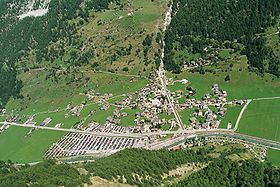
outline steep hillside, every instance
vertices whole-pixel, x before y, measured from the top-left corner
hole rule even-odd
[[[214,147],[214,149],[201,149],[196,151],[192,150],[188,151],[184,150],[173,152],[165,150],[152,151],[132,149],[128,150],[124,150],[108,157],[99,159],[91,163],[80,163],[71,165],[67,164],[58,163],[54,161],[45,161],[33,166],[15,167],[10,163],[0,162],[0,186],[20,186],[76,186],[86,184],[89,186],[152,186],[244,186],[279,186],[280,179],[279,176],[279,168],[274,167],[265,162],[265,163],[260,162],[252,158],[244,149],[236,148],[231,150],[227,149],[217,152],[222,147]]]
[[[17,75],[30,69],[35,69],[42,68],[50,75],[46,78],[54,78],[57,71],[64,71],[69,73],[70,69],[77,71],[100,70],[133,74],[147,74],[154,66],[153,60],[155,57],[159,47],[155,41],[156,35],[159,31],[163,15],[166,10],[167,5],[167,1],[135,1],[119,0],[113,1],[99,0],[101,1],[85,0],[61,0],[57,1],[41,0],[24,0],[18,1],[6,0],[0,2],[0,69],[2,75],[0,81],[0,102],[2,106],[6,104],[10,96],[18,97],[20,89],[22,85],[21,81],[16,79]],[[143,42],[146,38],[151,40],[146,47]]]
[[[175,72],[179,72],[183,65],[189,66],[191,64],[205,64],[209,62],[214,63],[222,61],[218,54],[222,49],[229,49],[233,53],[239,53],[247,56],[249,66],[251,70],[262,74],[266,72],[279,76],[280,72],[279,68],[280,64],[279,59],[273,50],[276,46],[269,47],[265,45],[268,38],[264,37],[266,29],[273,26],[278,27],[277,22],[280,11],[280,3],[276,0],[269,0],[265,1],[257,0],[248,0],[244,1],[228,0],[230,1],[218,0],[211,1],[203,0],[199,1],[193,0],[176,0],[173,4],[173,16],[171,24],[166,33],[165,62],[167,69]],[[280,34],[276,31],[275,36]]]

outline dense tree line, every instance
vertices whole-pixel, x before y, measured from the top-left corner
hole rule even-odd
[[[162,175],[170,170],[175,169],[179,165],[192,162],[204,162],[210,159],[205,155],[210,151],[208,150],[202,149],[198,151],[189,151],[183,150],[181,151],[171,152],[167,150],[160,150],[154,151],[138,149],[128,149],[117,153],[111,156],[98,160],[93,163],[87,164],[85,168],[93,175],[98,176],[110,180],[114,179],[112,178],[118,179],[118,176],[124,176],[127,183],[134,185],[143,186],[156,186],[160,184],[162,179]],[[119,178],[119,182],[123,182],[122,178],[123,177]],[[149,176],[149,178],[145,177]]]
[[[6,162],[2,161],[0,161],[0,178],[6,175],[17,171],[17,167],[16,169],[11,161]]]
[[[122,183],[126,183],[138,186],[162,186],[162,184],[170,184],[175,187],[188,186],[196,187],[213,186],[217,187],[221,186],[254,186],[275,187],[280,185],[280,168],[274,167],[267,163],[263,163],[256,160],[244,160],[234,161],[227,158],[231,155],[238,155],[247,151],[246,150],[237,148],[233,149],[229,149],[221,153],[219,157],[214,159],[209,157],[214,149],[201,149],[197,150],[183,150],[177,151],[159,150],[155,151],[139,149],[127,149],[119,152],[108,157],[97,159],[93,162],[89,163],[82,163],[75,165],[60,164],[54,161],[45,161],[33,166],[16,166],[10,161],[6,162],[0,161],[0,186],[10,187],[37,186],[68,186],[72,187],[90,183],[89,176],[98,176],[108,180],[114,180]],[[187,164],[192,163],[196,164],[201,163],[206,166],[179,181],[174,183],[169,180],[177,177],[171,176],[168,178],[162,179],[163,175],[183,164]],[[84,168],[83,172],[79,172],[77,168]]]
[[[70,186],[72,187],[80,185],[84,183],[89,183],[89,177],[85,175],[81,175],[77,169],[72,166],[64,164],[57,164],[53,161],[46,161],[31,167],[28,166],[21,168],[18,170],[11,166],[8,169],[12,167],[12,171],[6,171],[5,175],[0,176],[0,186],[12,187],[35,186],[41,186],[39,187],[47,186],[45,187],[52,186]],[[7,168],[7,164],[3,164],[3,162],[0,162],[0,169]]]
[[[151,48],[153,39],[153,34],[149,35],[150,34],[146,35],[146,36],[143,42],[142,43],[144,50],[144,63],[147,65],[149,63],[148,60],[148,53]]]
[[[99,11],[101,10],[108,9],[110,2],[112,2],[112,0],[90,0],[86,2],[87,7],[89,8],[87,9],[91,9],[93,8]]]
[[[165,38],[166,45],[165,48],[165,59],[164,59],[167,69],[176,72],[180,71],[180,65],[178,62],[174,62],[174,42],[177,41],[184,47],[191,47],[194,53],[205,53],[205,48],[210,46],[215,47],[215,44],[211,43],[211,38],[221,43],[228,41],[236,41],[243,44],[245,48],[243,52],[248,58],[248,62],[251,66],[256,68],[262,73],[266,71],[274,74],[279,75],[279,63],[274,59],[270,59],[269,70],[266,67],[264,60],[267,56],[268,49],[265,46],[265,39],[261,37],[258,33],[263,33],[267,27],[275,25],[277,17],[280,13],[280,1],[276,0],[269,0],[265,1],[261,0],[245,0],[241,1],[229,0],[215,0],[211,1],[207,0],[175,0],[173,4],[173,15],[171,23],[166,33]]]
[[[0,107],[3,107],[7,102],[10,96],[17,97],[22,85],[16,78],[17,73],[15,65],[17,62],[21,66],[25,65],[21,62],[25,59],[29,61],[30,52],[32,52],[34,62],[39,63],[43,60],[51,62],[63,56],[65,52],[66,45],[80,45],[75,41],[79,39],[75,38],[79,24],[70,21],[77,18],[81,20],[88,21],[89,17],[89,10],[94,9],[98,11],[108,8],[110,1],[104,0],[94,1],[96,0],[90,0],[86,1],[86,7],[82,7],[83,0],[52,0],[49,5],[49,11],[45,16],[39,17],[27,17],[21,20],[16,17],[22,13],[22,7],[27,5],[28,1],[24,0],[15,1],[11,0],[0,1],[0,71],[1,75],[0,80]],[[72,65],[82,65],[89,62],[87,61],[94,55],[90,52],[87,51],[83,54],[82,54],[73,60]],[[35,8],[40,5],[40,1],[36,1]],[[54,46],[50,46],[58,41],[60,42]]]
[[[233,186],[231,187],[240,186],[267,186],[265,187],[280,186],[280,168],[275,168],[267,164],[261,163],[255,160],[247,160],[238,162],[232,161],[228,159],[222,158],[224,159],[218,159],[212,162],[205,168],[195,173],[194,173],[184,180],[173,186],[180,187],[194,187],[192,186],[201,187],[207,186],[210,187],[216,187]]]
[[[0,62],[0,108],[4,107],[4,106],[8,101],[8,100],[11,96],[15,97],[19,96],[19,93],[22,86],[22,82],[16,79],[16,73],[14,65],[12,63],[10,66],[6,63],[1,64]]]

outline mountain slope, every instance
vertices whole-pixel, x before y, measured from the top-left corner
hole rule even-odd
[[[162,21],[162,16],[166,9],[167,1],[145,1],[141,2],[137,1],[112,1],[101,0],[97,1],[89,0],[70,0],[48,1],[38,0],[34,1],[26,0],[16,1],[8,0],[0,2],[0,17],[2,18],[0,24],[0,70],[5,63],[10,73],[6,73],[1,69],[3,75],[7,75],[0,80],[0,86],[4,87],[6,81],[10,80],[9,88],[4,88],[0,90],[0,95],[2,106],[6,104],[10,96],[18,97],[21,86],[21,82],[16,79],[16,75],[29,69],[44,68],[49,74],[48,78],[54,77],[56,70],[65,71],[70,68],[76,71],[99,70],[104,70],[114,72],[120,72],[132,74],[147,74],[154,66],[153,60],[159,47],[155,41],[145,48],[142,43],[147,36],[151,37],[154,41]]]

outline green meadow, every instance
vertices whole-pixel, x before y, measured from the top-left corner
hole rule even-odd
[[[276,99],[274,100],[269,100],[253,101],[249,104],[242,117],[238,128],[238,132],[267,139],[276,141],[280,141],[280,99]]]
[[[80,104],[87,99],[84,93],[87,90],[92,89],[100,93],[111,93],[115,96],[114,102],[123,98],[118,95],[133,93],[147,84],[148,80],[141,78],[118,75],[114,74],[100,73],[84,73],[91,78],[86,85],[80,86],[67,86],[62,78],[57,84],[49,80],[45,80],[46,72],[42,71],[30,71],[23,73],[19,76],[23,82],[24,86],[21,93],[25,97],[22,99],[11,99],[7,106],[7,111],[9,112],[13,111],[14,113],[18,112],[23,118],[20,122],[23,123],[29,115],[36,114],[34,120],[38,125],[43,122],[46,118],[50,117],[53,120],[46,126],[53,127],[59,123],[63,124],[60,128],[70,128],[76,123],[83,120],[87,124],[91,121],[95,121],[101,123],[105,123],[107,117],[113,114],[115,107],[111,106],[107,111],[100,110],[100,107],[95,104],[88,103],[81,112],[79,117],[71,115],[65,119],[66,107],[69,103]],[[5,160],[10,159],[17,162],[32,162],[42,160],[45,152],[52,143],[56,142],[64,133],[52,131],[42,131],[37,130],[31,134],[31,137],[25,137],[29,129],[15,127],[11,127],[0,135],[0,147],[1,151],[0,156],[0,160]],[[92,110],[96,111],[93,115],[89,115]],[[4,121],[5,118],[1,116],[1,121]],[[131,118],[123,120],[131,121]],[[123,123],[128,125],[128,122]]]
[[[213,84],[219,84],[220,88],[227,91],[228,95],[227,100],[240,99],[244,99],[257,98],[268,97],[279,96],[280,90],[280,78],[270,75],[266,74],[262,77],[253,72],[248,72],[246,62],[240,62],[238,63],[234,63],[232,68],[230,69],[228,64],[217,68],[217,72],[215,74],[207,72],[205,74],[193,73],[185,71],[176,76],[168,73],[168,77],[175,77],[175,80],[188,79],[189,83],[185,85],[184,84],[176,83],[173,85],[169,86],[171,89],[171,91],[180,90],[184,91],[187,86],[192,86],[197,92],[193,97],[197,99],[201,99],[204,95],[210,92]],[[227,75],[230,75],[230,81],[227,82],[224,80]],[[211,66],[209,66],[204,69],[215,69]]]
[[[267,152],[267,160],[272,163],[272,164],[276,166],[280,166],[280,152],[279,150],[275,150],[269,149]]]
[[[162,112],[164,113],[160,113],[159,116],[161,119],[170,120],[171,119],[175,119],[175,117],[173,113],[171,114],[166,113],[168,112]]]
[[[0,116],[0,121],[5,121],[6,119],[6,117],[4,116]]]
[[[85,73],[84,77],[85,76],[90,78],[88,82],[82,86],[66,85],[63,76],[58,83],[51,82],[50,80],[45,80],[46,72],[40,71],[29,71],[31,72],[22,73],[19,77],[23,82],[24,86],[21,92],[24,98],[22,99],[11,99],[6,108],[8,112],[15,111],[13,112],[18,112],[23,115],[29,115],[42,112],[46,112],[65,109],[69,103],[80,104],[87,99],[84,93],[88,90],[93,89],[97,93],[111,93],[115,96],[123,94],[132,93],[145,86],[148,82],[148,80],[141,78],[131,78],[131,77],[113,74],[101,73]]]
[[[100,12],[94,12],[94,18],[77,32],[83,36],[83,43],[89,43],[86,48],[95,50],[97,54],[103,54],[101,55],[96,55],[90,62],[91,64],[98,63],[98,67],[95,69],[105,70],[109,69],[121,73],[139,75],[137,74],[145,75],[149,75],[150,70],[154,67],[154,63],[144,64],[144,58],[143,47],[142,43],[146,36],[152,34],[154,39],[150,50],[149,51],[148,56],[149,60],[152,60],[159,47],[155,41],[155,37],[158,32],[163,21],[164,14],[167,10],[168,0],[141,0],[143,1],[135,0],[123,1],[122,9],[113,5],[108,10]],[[129,55],[116,55],[116,52],[119,51],[120,47],[126,48],[130,45],[133,45]],[[124,67],[128,67],[127,73],[122,70]],[[98,47],[94,49],[92,43]],[[89,42],[89,37],[91,41]]]
[[[79,122],[81,118],[73,116],[70,115],[68,118],[65,118],[65,115],[66,111],[60,111],[62,112],[49,113],[36,115],[34,118],[34,120],[36,123],[36,125],[40,125],[46,118],[50,118],[53,120],[46,126],[51,127],[56,127],[54,126],[60,123],[62,124],[61,128],[71,128],[75,123]]]
[[[119,118],[121,119],[121,126],[126,127],[130,126],[134,126],[136,124],[134,120],[135,120],[135,114],[138,112],[140,112],[140,109],[124,109],[119,112],[123,113],[121,112],[126,112],[127,114],[127,116]]]
[[[224,119],[223,117],[219,126],[219,128],[221,128],[226,129],[229,122],[230,123],[232,124],[232,128],[234,128],[236,122],[240,112],[242,108],[242,106],[238,106],[240,105],[236,106],[227,106],[227,110]]]
[[[11,127],[5,131],[0,134],[0,160],[11,160],[18,163],[26,163],[39,161],[43,160],[43,156],[49,147],[54,143],[60,139],[64,134],[63,132],[52,131],[42,130],[36,130],[31,133],[31,136],[26,136],[30,129],[29,128],[15,127]]]
[[[187,109],[189,108],[182,110],[179,112],[180,118],[181,116],[182,121],[187,128],[190,124],[189,118],[190,119],[192,115],[192,113],[195,111],[192,109]]]

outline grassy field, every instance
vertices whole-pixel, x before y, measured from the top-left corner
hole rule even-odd
[[[85,106],[81,113],[81,116],[78,117],[78,119],[85,121],[85,125],[86,125],[92,121],[98,122],[102,124],[104,124],[106,121],[107,117],[111,116],[113,115],[113,111],[117,108],[113,106],[110,106],[108,110],[102,110],[101,111],[100,106],[96,105],[88,105],[90,106]],[[92,115],[88,115],[93,109],[96,112]]]
[[[0,116],[0,121],[5,121],[6,119],[6,117],[4,116]]]
[[[34,117],[34,120],[38,126],[39,125],[47,118],[51,118],[53,120],[46,126],[51,127],[55,127],[56,124],[62,123],[61,129],[62,128],[70,128],[76,123],[80,121],[81,117],[79,117],[71,116],[71,115],[67,118],[65,118],[65,111],[61,111],[61,112],[50,113],[37,115]]]
[[[24,86],[21,93],[25,97],[22,99],[12,99],[7,106],[7,111],[9,112],[13,111],[14,113],[19,112],[23,118],[22,123],[26,120],[27,115],[37,114],[34,120],[39,124],[45,119],[49,117],[53,120],[47,126],[54,127],[57,123],[62,123],[62,128],[70,128],[77,122],[81,120],[86,120],[86,123],[93,121],[104,123],[107,117],[113,114],[114,107],[110,107],[106,112],[99,109],[100,107],[95,104],[85,106],[79,117],[71,116],[67,118],[63,117],[66,113],[65,109],[68,103],[80,104],[87,99],[84,94],[85,90],[93,89],[97,92],[102,93],[111,93],[116,96],[116,100],[123,98],[118,96],[123,94],[132,93],[143,87],[147,84],[148,80],[140,78],[104,73],[84,73],[86,77],[90,77],[90,79],[85,85],[66,85],[63,77],[58,83],[52,82],[49,80],[45,80],[46,72],[42,71],[28,71],[30,72],[23,73],[19,76],[23,82]],[[31,162],[41,160],[44,153],[52,143],[56,142],[63,134],[63,133],[44,131],[36,131],[32,133],[31,137],[24,138],[24,136],[28,131],[27,129],[15,128],[11,128],[0,135],[0,147],[1,151],[0,156],[0,160],[5,160],[10,159],[19,162]],[[91,116],[88,115],[91,110],[96,110],[95,114]],[[59,112],[50,112],[56,110],[59,109]],[[1,117],[1,121],[3,121],[4,117]]]
[[[273,150],[269,149],[267,153],[267,160],[273,164],[273,165],[280,166],[280,151],[276,150]]]
[[[173,113],[169,115],[168,113],[164,112],[162,113],[160,113],[159,116],[161,119],[169,120],[170,119],[175,119],[175,117]]]
[[[135,116],[136,113],[141,111],[139,110],[141,109],[123,109],[125,110],[121,110],[121,112],[126,112],[127,114],[127,116],[119,118],[121,119],[121,126],[126,127],[130,126],[134,126],[136,123],[134,122]]]
[[[250,135],[259,137],[276,141],[280,141],[280,99],[275,99],[277,100],[269,100],[255,101],[251,102],[242,117],[238,128],[238,132]]]
[[[45,152],[47,151],[48,147],[52,145],[52,143],[56,142],[60,137],[65,134],[62,132],[50,131],[36,130],[32,133],[30,137],[24,137],[29,132],[30,128],[15,127],[11,127],[0,135],[0,160],[11,160],[15,162],[22,163],[34,162],[42,160]]]
[[[227,66],[223,70],[219,70],[216,74],[211,73],[201,74],[197,73],[193,73],[185,71],[178,75],[177,74],[175,80],[186,79],[190,82],[186,85],[177,83],[170,87],[172,91],[179,90],[184,90],[187,86],[191,86],[197,90],[197,92],[194,96],[194,98],[201,99],[205,94],[210,92],[213,84],[219,84],[220,88],[228,92],[228,100],[239,99],[244,99],[266,97],[279,96],[280,90],[280,79],[265,73],[264,77],[259,76],[252,72],[246,71],[247,65],[245,61],[244,62],[236,63],[233,66],[232,71],[228,70],[225,73]],[[230,81],[227,82],[223,79],[228,75],[230,75]],[[168,74],[168,77],[174,77],[174,75]],[[212,69],[215,67],[208,67]]]
[[[89,81],[82,85],[68,85],[67,86],[63,76],[58,83],[51,82],[50,80],[45,80],[46,72],[42,71],[29,71],[31,72],[22,73],[19,77],[23,82],[24,86],[21,92],[24,98],[22,99],[11,99],[6,108],[8,112],[12,111],[16,112],[20,112],[20,114],[33,114],[39,112],[51,111],[58,109],[64,109],[70,102],[76,104],[80,104],[87,99],[84,92],[90,89],[96,90],[94,92],[105,93],[111,93],[115,96],[132,92],[134,92],[143,87],[147,84],[148,80],[141,78],[133,78],[125,76],[113,74],[103,73],[84,73],[84,77],[88,77]]]
[[[165,124],[161,126],[161,130],[164,131],[168,131],[170,129],[171,125],[169,124]]]
[[[227,106],[227,110],[226,114],[224,118],[222,118],[222,120],[219,126],[219,128],[221,128],[226,129],[229,122],[232,124],[232,128],[234,128],[236,122],[239,114],[242,108],[242,106],[238,106],[240,105],[236,106]]]
[[[94,51],[94,58],[91,59],[88,65],[84,65],[71,72],[65,72],[59,75],[57,81],[46,80],[48,73],[45,69],[27,71],[18,75],[18,78],[23,81],[23,88],[21,92],[23,99],[11,99],[6,107],[8,112],[17,112],[26,120],[25,116],[36,114],[35,121],[39,124],[45,119],[49,117],[53,120],[47,125],[52,127],[59,123],[63,123],[63,128],[69,128],[78,121],[83,120],[87,122],[94,121],[104,123],[107,117],[111,115],[116,107],[111,107],[106,111],[101,111],[97,105],[86,106],[82,111],[80,117],[74,117],[64,118],[65,112],[64,110],[69,103],[80,104],[87,99],[84,93],[90,89],[100,93],[111,93],[115,96],[119,96],[123,94],[133,93],[147,84],[148,80],[144,78],[134,77],[125,75],[148,75],[155,63],[148,62],[145,66],[144,59],[142,42],[148,34],[153,34],[153,41],[148,54],[148,60],[154,59],[154,53],[158,51],[158,46],[155,40],[155,36],[160,30],[167,7],[168,1],[156,0],[153,1],[147,0],[140,1],[136,0],[130,1],[120,1],[123,5],[122,11],[118,8],[112,7],[108,10],[99,12],[91,12],[92,18],[79,30],[77,35],[82,35],[77,42],[81,44],[83,49]],[[60,133],[45,131],[36,131],[32,133],[31,137],[24,138],[29,129],[17,128],[12,127],[0,135],[0,158],[5,160],[9,159],[20,162],[28,162],[41,160],[43,154],[50,145],[61,137],[64,133]],[[81,50],[66,45],[64,55],[60,60],[56,60],[51,66],[49,62],[43,62],[38,66],[43,67],[48,67],[61,65],[66,67],[69,65],[63,62],[69,60],[70,53],[74,51],[80,54]],[[132,49],[129,55],[118,56],[113,61],[112,58],[122,47],[127,48],[131,45]],[[121,119],[124,126],[132,124],[133,116],[136,111],[127,111],[129,115]],[[120,74],[113,74],[106,72],[92,71],[91,65],[96,62],[99,64],[96,70],[111,70]],[[79,80],[68,84],[72,77]],[[95,114],[91,116],[88,114],[92,110],[96,110]],[[127,72],[122,69],[127,66],[128,68]],[[56,110],[60,112],[51,112]],[[131,16],[128,14],[132,12]],[[1,121],[5,120],[0,118]]]
[[[83,42],[86,48],[94,50],[97,55],[92,59],[90,63],[98,62],[99,66],[95,68],[104,70],[108,69],[123,73],[148,75],[149,71],[154,66],[153,62],[145,65],[144,60],[143,46],[142,43],[147,34],[153,34],[153,42],[151,48],[148,53],[148,58],[151,60],[159,47],[156,43],[155,36],[163,23],[164,15],[167,9],[168,1],[166,0],[156,0],[152,1],[148,0],[141,0],[143,1],[136,0],[126,1],[121,1],[122,5],[121,9],[112,5],[111,6],[110,10],[94,13],[94,18],[77,32],[83,36]],[[132,48],[130,54],[126,55],[118,55],[117,52],[121,47],[126,48],[131,44]],[[122,68],[126,66],[128,67],[128,72],[123,72]]]
[[[183,84],[179,82],[176,82],[172,85],[171,85],[168,87],[171,92],[175,92],[175,94],[183,94],[180,96],[182,97],[178,99],[179,103],[181,104],[185,102],[186,98],[185,99],[185,94],[187,94],[186,87],[188,86],[185,84]]]
[[[86,90],[83,88],[79,88],[73,85],[68,87],[63,79],[57,83],[52,82],[49,80],[45,80],[46,72],[42,71],[31,71],[24,73],[20,74],[19,77],[23,82],[24,87],[21,92],[24,98],[22,99],[10,100],[6,107],[8,112],[13,110],[14,111],[20,111],[21,114],[31,114],[44,111],[60,109],[65,108],[68,103],[72,102],[77,104],[82,102],[86,98],[84,95],[80,95],[80,93]]]
[[[190,124],[190,121],[189,120],[193,112],[193,109],[183,109],[185,110],[181,110],[179,113],[180,117],[181,117],[182,121],[186,126],[187,128]]]

